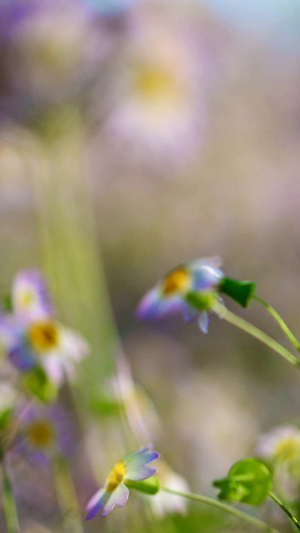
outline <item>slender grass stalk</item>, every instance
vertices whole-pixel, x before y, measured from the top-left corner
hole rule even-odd
[[[273,307],[271,306],[265,301],[259,297],[255,295],[251,298],[255,300],[268,310],[268,311],[277,322],[286,335],[298,351],[300,352],[300,344],[295,337],[284,321]]]
[[[259,329],[240,317],[236,315],[227,309],[219,302],[215,302],[213,306],[213,310],[222,318],[233,325],[244,331],[250,335],[257,339],[272,349],[279,354],[293,365],[300,368],[300,361],[284,347]]]
[[[3,459],[1,461],[1,465],[3,484],[3,509],[5,517],[7,529],[7,533],[20,533],[20,529],[18,519],[16,506],[14,497],[9,477],[5,467]]]
[[[201,503],[211,506],[232,515],[241,520],[245,521],[251,525],[263,531],[270,533],[279,533],[279,531],[271,526],[262,521],[235,508],[217,500],[202,495],[191,493],[184,493],[170,489],[166,488],[162,488],[162,490],[168,493]]]
[[[274,493],[270,492],[269,495],[273,500],[283,511],[288,517],[298,530],[300,530],[300,522],[283,503]]]
[[[72,533],[85,533],[81,521],[81,510],[78,501],[72,478],[67,461],[63,456],[60,455],[54,458],[53,467],[54,465],[54,479],[58,502],[59,503],[62,515],[63,529],[68,533],[72,530]]]

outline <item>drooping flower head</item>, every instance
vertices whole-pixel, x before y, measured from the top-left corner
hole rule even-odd
[[[128,455],[122,460],[118,461],[111,470],[108,476],[104,487],[97,492],[92,498],[88,504],[86,510],[88,513],[86,520],[90,520],[101,510],[101,517],[105,517],[108,513],[112,511],[115,506],[122,507],[126,504],[129,494],[129,490],[126,484],[126,480],[135,481],[142,481],[150,477],[156,472],[156,468],[147,465],[151,462],[159,457],[159,453],[152,450],[152,444],[148,446]]]
[[[147,293],[138,306],[137,315],[139,319],[159,319],[166,315],[182,312],[186,321],[190,321],[199,316],[199,325],[203,332],[207,333],[208,325],[208,314],[215,298],[219,298],[218,293],[218,287],[223,275],[222,271],[219,268],[221,262],[218,257],[194,261],[180,266],[170,272],[151,290]],[[191,299],[194,295],[197,299],[197,309],[191,305]]]

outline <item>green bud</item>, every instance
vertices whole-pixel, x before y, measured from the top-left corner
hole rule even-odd
[[[58,390],[57,386],[52,382],[49,379],[44,369],[40,366],[36,366],[31,370],[25,373],[22,380],[22,384],[25,390],[43,402],[48,403],[53,402],[56,398]]]
[[[235,502],[242,502],[251,505],[261,505],[269,495],[269,493],[272,489],[271,475],[266,465],[257,459],[250,458],[237,462],[230,470],[226,479],[217,480],[212,484],[220,490],[219,499]]]
[[[230,297],[243,307],[248,307],[256,290],[256,286],[255,282],[249,281],[240,281],[225,277],[223,277],[220,282],[219,287],[219,291],[224,294]]]

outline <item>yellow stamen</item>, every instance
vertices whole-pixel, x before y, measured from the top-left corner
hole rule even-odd
[[[182,267],[175,270],[170,273],[164,280],[162,290],[163,296],[169,296],[177,292],[181,292],[182,293],[188,290],[191,282],[191,278],[190,274],[187,269]]]
[[[139,64],[135,67],[134,76],[134,87],[138,95],[148,102],[168,101],[175,101],[180,99],[182,90],[178,85],[178,82],[173,73],[166,68],[160,65],[153,65]]]
[[[126,474],[126,466],[124,462],[125,461],[118,461],[112,469],[109,474],[106,484],[106,491],[108,492],[112,492],[124,481]]]
[[[300,458],[300,441],[294,437],[287,437],[289,438],[282,439],[277,445],[275,449],[274,454],[277,459],[288,460],[292,460],[298,457]]]
[[[20,306],[26,309],[27,308],[34,302],[35,296],[30,290],[27,290],[20,294],[19,301]]]
[[[54,445],[55,439],[55,429],[51,423],[48,420],[40,419],[35,421],[29,426],[27,431],[28,439],[32,447],[38,449],[44,449],[49,448]]]
[[[57,347],[59,338],[59,334],[58,329],[55,323],[48,321],[42,322],[37,322],[32,325],[29,330],[28,334],[28,338],[30,343],[34,349],[41,353],[52,349]]]

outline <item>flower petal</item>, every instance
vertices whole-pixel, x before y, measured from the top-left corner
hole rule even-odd
[[[157,320],[166,315],[175,314],[179,312],[183,312],[186,306],[185,302],[182,298],[178,296],[174,297],[163,298],[158,287],[156,287],[147,293],[141,301],[138,307],[136,314],[140,320],[147,319],[153,320]]]
[[[129,489],[122,483],[121,483],[116,490],[109,495],[109,498],[105,504],[102,511],[101,516],[103,517],[107,516],[107,514],[111,512],[115,506],[120,507],[124,507],[128,499],[129,495]]]
[[[206,334],[208,333],[209,317],[207,312],[205,311],[204,311],[200,313],[198,321],[199,326],[203,333]]]
[[[152,451],[152,444],[125,457],[124,461],[126,465],[126,478],[135,481],[141,481],[150,477],[156,472],[156,468],[147,466],[147,463],[151,462],[159,457],[159,453],[155,451]]]
[[[17,368],[24,371],[28,370],[32,368],[37,364],[37,360],[36,356],[29,346],[28,347],[25,343],[21,343],[10,350],[9,355],[9,359],[12,365]]]
[[[93,518],[100,510],[104,508],[105,505],[110,497],[110,494],[106,492],[104,488],[102,488],[92,497],[88,504],[86,508],[86,510],[88,514],[85,520],[87,521]]]

